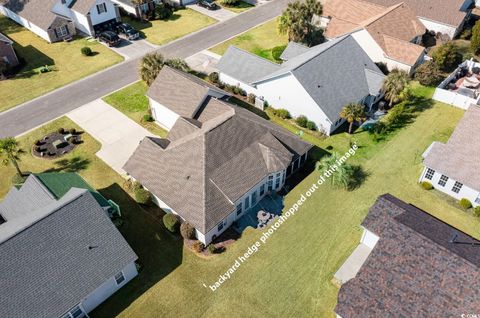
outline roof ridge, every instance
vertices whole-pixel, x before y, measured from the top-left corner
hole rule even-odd
[[[372,24],[377,21],[381,18],[389,14],[393,11],[400,7],[400,6],[405,5],[405,2],[401,2],[397,4],[387,8],[383,13],[378,14],[378,15],[366,20],[361,24],[360,25],[364,27],[370,26]]]
[[[406,44],[408,44],[414,46],[423,48],[423,47],[417,44],[413,43],[409,41],[404,40],[399,38],[394,37],[383,33],[382,35],[383,37],[387,37],[394,40],[405,43]]]

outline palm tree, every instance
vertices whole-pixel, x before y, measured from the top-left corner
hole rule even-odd
[[[2,160],[5,165],[8,165],[10,162],[14,166],[19,176],[24,176],[18,165],[18,161],[20,161],[20,156],[25,152],[19,148],[18,143],[14,138],[10,137],[8,138],[0,139],[0,156],[4,159]]]
[[[405,71],[394,69],[389,74],[386,78],[382,86],[382,91],[384,92],[386,100],[389,100],[389,106],[392,107],[394,103],[399,101],[402,93],[406,88],[408,84],[408,75]]]
[[[349,185],[353,176],[354,170],[352,166],[344,162],[341,164],[338,163],[341,157],[340,153],[334,152],[330,156],[322,158],[316,165],[317,170],[320,171],[323,176],[329,175],[328,179],[331,185],[335,187],[343,187],[348,190]],[[328,173],[327,170],[332,170],[332,167],[336,167],[336,170],[331,174]]]
[[[352,132],[353,124],[354,122],[364,120],[365,116],[364,106],[358,103],[348,103],[350,104],[345,105],[340,113],[340,117],[347,120],[349,124],[349,134],[353,133]]]
[[[280,34],[287,34],[289,41],[299,42],[311,46],[320,43],[323,39],[322,30],[317,28],[316,26],[312,24],[312,18],[315,16],[321,16],[323,10],[320,1],[314,0],[307,0],[304,2],[298,1],[289,3],[286,9],[278,19],[277,29]]]
[[[140,63],[140,75],[142,80],[147,83],[149,87],[153,82],[163,67],[164,65],[164,60],[163,55],[157,52],[149,53],[145,55],[142,59]]]

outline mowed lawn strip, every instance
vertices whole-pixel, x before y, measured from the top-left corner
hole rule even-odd
[[[0,81],[0,111],[3,111],[60,87],[123,61],[122,57],[111,50],[95,41],[91,42],[78,37],[70,42],[49,43],[32,32],[3,16],[0,16],[0,31],[14,41],[14,48],[18,57],[26,63],[15,77]],[[54,70],[47,73],[37,74],[34,70],[45,65],[52,66]],[[87,57],[82,55],[80,51],[82,47],[90,47],[95,55]]]
[[[242,49],[270,60],[274,61],[271,51],[274,47],[281,46],[288,44],[288,37],[285,35],[280,35],[277,30],[277,19],[275,18],[240,35],[211,48],[209,50],[222,56],[231,44]]]
[[[190,9],[180,9],[174,12],[171,18],[167,20],[154,20],[146,22],[141,22],[135,19],[132,19],[128,17],[122,17],[122,20],[130,24],[138,30],[140,30],[143,36],[151,43],[159,45],[165,44],[183,36],[201,29],[217,22],[217,20]]]
[[[364,132],[349,136],[343,132],[321,142],[332,145],[334,151],[344,152],[348,149],[350,140],[355,137],[361,147],[358,154],[350,159],[350,163],[361,165],[368,176],[360,188],[351,192],[326,186],[320,187],[298,212],[271,237],[258,253],[245,262],[219,290],[213,292],[202,286],[212,284],[231,267],[237,257],[244,254],[249,246],[259,239],[262,232],[248,228],[238,242],[229,247],[226,253],[207,260],[196,257],[190,252],[183,249],[181,264],[149,289],[142,289],[132,294],[133,289],[122,289],[93,313],[92,317],[111,317],[116,314],[120,317],[160,317],[174,315],[180,317],[294,317],[334,317],[333,311],[339,289],[331,283],[332,276],[357,245],[361,234],[359,225],[378,196],[388,192],[427,211],[477,238],[480,231],[480,222],[470,214],[448,204],[433,191],[425,191],[416,183],[422,170],[421,153],[435,140],[446,141],[463,114],[463,110],[437,103],[419,112],[414,121],[390,136],[387,142],[374,143],[369,135]],[[286,196],[286,207],[291,206],[318,178],[318,172],[313,172]],[[160,260],[158,271],[171,265],[171,259],[160,247],[162,238],[151,238],[145,242],[151,253],[165,257],[164,266]],[[152,239],[157,240],[157,248],[152,248],[155,244]],[[157,281],[153,276],[150,282]]]
[[[244,1],[239,1],[236,5],[232,6],[223,4],[224,3],[218,2],[216,3],[226,10],[227,10],[231,11],[235,13],[241,13],[246,11],[254,7],[255,6],[251,4]]]
[[[143,81],[139,81],[122,89],[103,98],[103,100],[120,111],[133,120],[154,134],[161,137],[166,137],[167,132],[159,126],[153,122],[145,121],[144,116],[149,114],[149,104],[148,99],[145,95],[148,89],[147,85]]]

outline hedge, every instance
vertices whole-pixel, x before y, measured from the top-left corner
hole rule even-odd
[[[179,221],[177,217],[173,214],[165,214],[163,217],[163,222],[165,226],[170,232],[175,233],[177,232],[179,225]]]
[[[465,198],[461,198],[463,199],[459,200],[459,204],[462,208],[467,209],[471,208],[472,207],[472,203],[467,199]]]
[[[433,185],[430,182],[424,181],[422,182],[421,183],[421,187],[426,190],[431,190],[433,189]]]

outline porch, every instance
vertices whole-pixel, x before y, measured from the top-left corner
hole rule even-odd
[[[233,229],[239,233],[241,233],[249,226],[255,229],[260,228],[267,225],[272,220],[277,216],[280,216],[284,205],[284,197],[276,193],[272,193],[267,195],[263,198],[254,206],[245,212],[241,218],[234,222]]]

